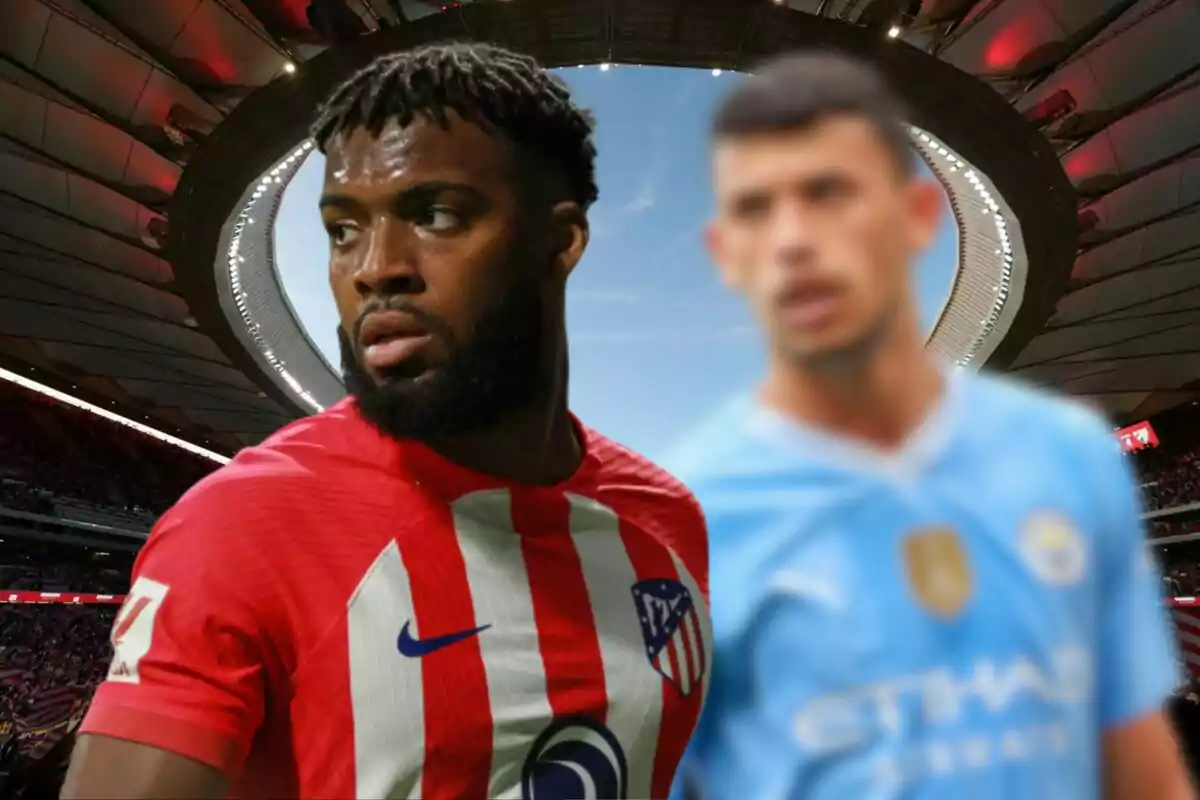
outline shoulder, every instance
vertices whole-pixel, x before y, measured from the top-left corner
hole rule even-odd
[[[971,427],[982,436],[1004,438],[1012,444],[1012,438],[1017,437],[1034,452],[1045,446],[1077,457],[1086,455],[1111,458],[1118,457],[1119,452],[1112,427],[1100,413],[1079,402],[1008,377],[986,374],[962,374],[958,378],[963,384],[962,411],[975,421]]]
[[[347,404],[341,403],[324,412],[292,422],[257,445],[243,449],[228,463],[195,484],[160,519],[151,535],[151,544],[161,544],[164,539],[195,539],[207,548],[256,550],[283,544],[311,520],[339,516],[349,486],[362,482],[364,472],[379,473],[378,446],[371,438],[376,436]]]
[[[391,454],[378,433],[362,420],[349,402],[344,401],[318,414],[297,420],[283,427],[259,444],[239,451],[231,461],[193,486],[180,500],[176,507],[199,513],[207,508],[209,513],[220,514],[236,509],[239,514],[247,511],[276,513],[305,510],[337,484],[360,469],[377,470]]]
[[[317,602],[356,577],[352,573],[371,557],[362,543],[373,532],[348,521],[348,487],[362,484],[361,473],[380,473],[369,452],[354,461],[346,452],[362,444],[353,438],[362,434],[337,405],[330,411],[294,422],[256,446],[241,450],[231,461],[197,483],[157,521],[135,564],[134,576],[170,586],[175,595],[221,607],[221,614],[238,616],[275,631],[292,631],[294,606]]]
[[[669,472],[642,455],[591,430],[587,430],[589,451],[599,464],[596,480],[598,499],[612,505],[622,517],[636,523],[678,556],[703,586],[707,588],[707,534],[703,512],[692,492]]]
[[[644,456],[594,431],[587,430],[589,450],[599,463],[600,483],[605,488],[619,488],[623,491],[642,495],[657,508],[693,516],[700,516],[699,505],[691,492],[684,484],[665,469]]]
[[[1094,520],[1090,527],[1109,528],[1108,518],[1128,516],[1136,505],[1133,475],[1128,459],[1122,454],[1112,425],[1098,412],[1081,403],[1009,379],[993,376],[970,376],[959,411],[967,418],[957,426],[966,449],[956,451],[992,474],[991,482],[1044,498],[1052,496],[1073,509],[1073,515],[1081,520]]]

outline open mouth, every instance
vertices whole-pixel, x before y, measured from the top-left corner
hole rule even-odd
[[[842,292],[834,286],[827,284],[813,285],[795,289],[787,294],[781,303],[781,309],[786,323],[803,327],[818,327],[829,323],[837,313],[842,300]]]

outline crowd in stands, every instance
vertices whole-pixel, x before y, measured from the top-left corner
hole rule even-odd
[[[126,539],[121,546],[87,545],[46,534],[57,526],[43,524],[48,518],[101,525],[128,531],[143,531],[194,482],[215,467],[128,429],[4,382],[0,382],[0,523],[11,530],[0,534],[0,590],[122,595],[127,589],[138,539]],[[56,797],[74,730],[97,683],[104,677],[110,655],[109,635],[117,605],[24,604],[0,603],[0,798]],[[87,527],[58,529],[86,538]]]
[[[1160,443],[1158,447],[1144,450],[1132,455],[1135,470],[1139,476],[1145,508],[1149,511],[1156,511],[1200,502],[1200,428],[1196,421],[1200,416],[1200,406],[1190,404],[1167,412],[1154,419],[1153,423]],[[1160,532],[1169,535],[1171,522],[1164,522]]]
[[[1190,451],[1167,458],[1159,458],[1155,468],[1145,469],[1142,473],[1144,478],[1143,495],[1147,510],[1154,511],[1200,502],[1200,464],[1194,451]]]
[[[0,797],[50,797],[41,788],[59,782],[68,747],[61,745],[72,735],[93,692],[107,671],[110,652],[108,641],[116,606],[6,605],[0,615]]]
[[[39,798],[56,796],[74,731],[95,688],[106,672],[111,651],[108,642],[117,605],[48,603],[20,604],[0,603],[0,798]],[[57,542],[6,537],[0,540],[0,591],[82,592],[120,595],[127,591],[134,553],[130,550],[109,552]]]
[[[0,504],[11,509],[10,500],[24,510],[44,514],[48,509],[62,516],[98,511],[145,526],[174,502],[190,486],[216,466],[96,416],[0,380]]]
[[[81,546],[69,546],[56,542],[8,538],[0,540],[0,590],[23,590],[53,592],[81,592],[99,594],[123,594],[127,589],[135,553],[131,551],[107,551]]]

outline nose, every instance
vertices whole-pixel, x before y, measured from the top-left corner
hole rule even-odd
[[[369,238],[366,250],[354,274],[354,287],[362,299],[371,296],[384,297],[401,294],[418,294],[426,289],[418,264],[418,253],[412,232],[400,221],[385,217],[365,232]]]
[[[814,260],[816,251],[811,222],[805,212],[804,205],[799,199],[792,197],[782,197],[774,204],[766,236],[775,262],[781,266],[800,267],[810,263]]]

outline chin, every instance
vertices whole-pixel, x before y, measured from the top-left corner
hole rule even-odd
[[[436,368],[415,358],[378,370],[360,366],[375,386],[384,389],[390,386],[412,386],[427,380],[430,376],[436,373]]]
[[[860,356],[868,349],[866,336],[824,336],[819,338],[814,337],[789,348],[788,352],[794,362],[814,367],[837,366]]]

